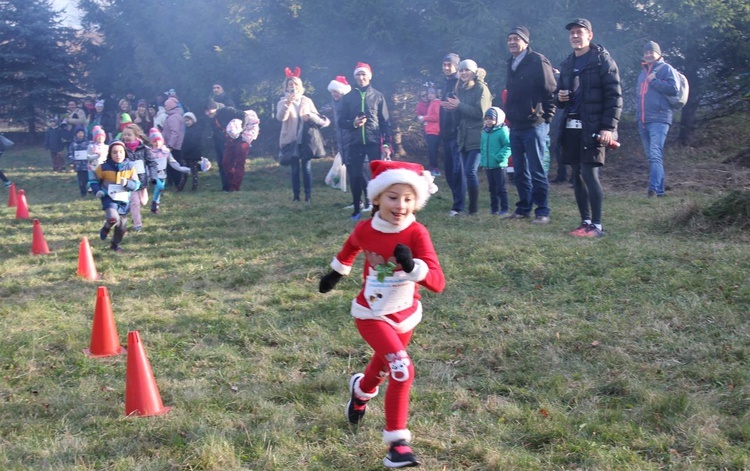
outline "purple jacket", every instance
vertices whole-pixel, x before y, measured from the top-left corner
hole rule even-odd
[[[183,115],[183,111],[178,107],[176,100],[170,99],[164,104],[168,115],[164,123],[162,132],[166,146],[172,149],[181,150],[185,132],[185,127]]]

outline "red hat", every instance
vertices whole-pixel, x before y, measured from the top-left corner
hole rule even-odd
[[[367,194],[371,201],[376,199],[380,194],[393,184],[408,184],[413,188],[417,198],[416,205],[418,211],[424,207],[431,194],[434,194],[438,188],[433,182],[434,178],[429,171],[425,171],[422,165],[414,163],[394,161],[376,160],[370,163],[372,177],[367,187]]]
[[[351,87],[347,80],[345,76],[336,76],[336,78],[329,83],[328,87],[328,91],[331,92],[335,91],[343,95],[345,95],[351,91]]]
[[[360,62],[358,62],[356,66],[354,71],[354,75],[361,71],[365,71],[368,75],[370,77],[372,77],[372,71],[370,65],[366,63]]]

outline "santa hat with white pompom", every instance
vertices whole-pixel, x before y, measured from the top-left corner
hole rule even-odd
[[[426,204],[430,196],[437,192],[438,188],[434,183],[434,177],[419,164],[406,162],[379,160],[375,160],[370,163],[372,177],[367,186],[367,194],[371,201],[374,200],[389,187],[394,184],[408,184],[413,188],[416,196],[416,209],[421,210]]]

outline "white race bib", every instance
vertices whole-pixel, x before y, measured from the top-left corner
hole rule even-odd
[[[137,160],[135,161],[134,162],[134,168],[137,174],[144,174],[145,172],[145,168],[144,161],[142,160]]]
[[[377,275],[371,275],[366,278],[364,294],[370,308],[376,316],[382,316],[395,313],[411,307],[414,302],[414,297],[415,283],[395,276],[388,276],[382,282],[377,280]]]
[[[110,184],[107,191],[108,195],[112,200],[120,202],[129,202],[129,192],[125,190],[123,186],[118,184]]]
[[[88,154],[87,150],[76,150],[78,151],[74,151],[74,160],[79,161],[87,161],[88,159]]]

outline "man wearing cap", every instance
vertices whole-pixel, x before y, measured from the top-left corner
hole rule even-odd
[[[674,70],[670,65],[663,61],[660,45],[653,41],[648,41],[644,47],[642,65],[643,69],[640,73],[638,80],[638,98],[636,104],[636,117],[644,151],[650,163],[650,173],[647,197],[663,197],[665,188],[664,182],[665,178],[663,164],[663,150],[667,134],[673,120],[673,111],[666,97],[677,95],[679,90],[677,77]]]
[[[602,46],[592,43],[593,34],[591,23],[585,19],[576,19],[566,25],[573,52],[560,65],[561,74],[556,95],[558,108],[565,114],[565,119],[561,119],[558,140],[562,153],[562,163],[571,165],[575,196],[581,218],[581,225],[569,234],[578,237],[602,237],[604,233],[601,222],[603,191],[598,177],[599,167],[604,165],[606,147],[616,143],[616,133],[623,104],[619,72],[616,62]]]
[[[509,214],[506,219],[525,219],[530,217],[534,205],[536,204],[534,224],[548,224],[550,210],[548,206],[548,178],[542,162],[545,151],[545,141],[555,109],[553,93],[556,87],[556,83],[549,60],[529,47],[529,30],[524,26],[517,26],[511,30],[507,37],[507,43],[511,55],[507,63],[507,97],[503,107],[510,125],[510,141],[513,158],[515,181],[519,199],[515,212]]]
[[[389,115],[387,106],[383,94],[371,86],[372,70],[368,64],[359,62],[355,68],[354,75],[356,86],[351,92],[344,96],[341,113],[338,119],[338,125],[349,130],[347,173],[349,177],[353,202],[352,220],[359,220],[361,216],[361,196],[364,191],[367,202],[366,188],[368,180],[364,167],[365,157],[371,161],[383,158],[389,161],[391,153],[390,145],[391,141]]]
[[[457,125],[455,114],[452,107],[446,99],[449,96],[455,96],[456,89],[456,85],[458,81],[458,66],[460,62],[460,57],[454,53],[449,53],[443,58],[442,67],[442,71],[445,79],[443,87],[441,107],[439,117],[440,137],[443,143],[445,176],[447,183],[453,194],[454,202],[458,196],[456,192],[460,190],[456,187],[454,175],[454,163],[459,161],[460,157],[457,142]]]

